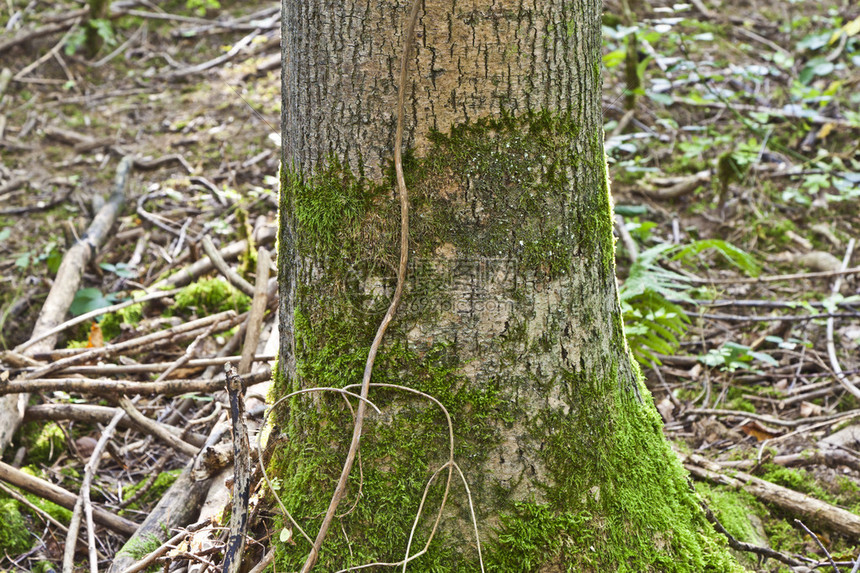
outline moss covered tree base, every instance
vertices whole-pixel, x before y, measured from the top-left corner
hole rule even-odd
[[[428,157],[410,159],[408,171],[412,193],[411,259],[404,300],[377,360],[372,382],[410,387],[438,398],[453,418],[456,460],[466,476],[474,501],[487,571],[730,571],[738,569],[703,517],[685,474],[662,436],[660,419],[627,351],[615,289],[610,206],[603,162],[583,160],[600,150],[600,137],[583,138],[571,117],[541,113],[463,125],[447,135],[436,134]],[[288,323],[294,338],[277,394],[310,387],[342,387],[360,382],[369,346],[393,288],[398,216],[387,186],[364,180],[332,159],[307,178],[285,170],[282,176],[282,223],[295,225],[294,259],[280,262],[297,273]],[[369,563],[402,561],[427,481],[447,459],[447,431],[443,412],[428,400],[389,388],[372,388],[370,398],[383,412],[369,418],[361,444],[362,468],[354,470],[342,512],[323,548],[318,570],[335,571]],[[340,472],[352,427],[352,415],[340,396],[314,394],[297,398],[277,415],[284,433],[271,467],[281,480],[280,496],[307,532],[314,537]],[[465,488],[454,478],[440,524],[427,552],[408,565],[414,571],[476,571],[478,555]],[[411,545],[410,556],[426,546],[449,474],[443,470],[432,484]],[[296,532],[296,544],[279,548],[279,563],[287,570],[299,569],[311,545]]]
[[[600,3],[593,0],[549,0],[528,4],[516,0],[422,1],[405,100],[405,176],[409,191],[409,262],[403,300],[382,343],[371,383],[404,386],[433,396],[451,413],[455,459],[471,490],[486,571],[523,571],[731,571],[737,568],[703,517],[685,475],[661,434],[661,421],[628,353],[615,284],[613,226],[600,115]],[[280,203],[281,371],[275,398],[297,389],[358,385],[373,337],[393,294],[400,247],[400,214],[390,162],[398,87],[395,83],[410,2],[283,2],[283,162]],[[394,563],[419,555],[406,565],[409,571],[478,571],[478,548],[465,489],[455,471],[434,537],[430,540],[448,479],[448,437],[445,415],[429,399],[388,387],[371,387],[369,398],[382,410],[364,423],[360,466],[355,467],[314,571],[338,571],[373,563]],[[277,450],[270,466],[279,478],[279,494],[309,537],[315,537],[343,465],[353,425],[352,411],[340,395],[313,393],[295,398],[277,413]],[[278,570],[300,570],[311,544],[296,530],[293,543],[278,546]],[[412,533],[427,483],[430,489]]]

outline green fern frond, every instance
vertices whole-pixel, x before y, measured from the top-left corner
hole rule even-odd
[[[671,355],[676,352],[690,322],[683,308],[674,301],[694,303],[689,291],[692,287],[688,278],[682,274],[665,268],[660,263],[664,260],[683,260],[710,249],[716,250],[731,264],[752,276],[758,276],[760,267],[750,254],[722,240],[712,239],[698,241],[685,245],[660,244],[643,251],[632,265],[628,277],[619,292],[628,343],[634,356],[641,364],[660,363],[657,355]]]
[[[709,239],[707,240],[700,240],[678,249],[677,253],[671,258],[674,260],[679,260],[696,255],[706,250],[713,249],[724,257],[729,262],[734,266],[742,270],[750,276],[755,277],[760,273],[760,267],[752,255],[727,242],[717,239]]]

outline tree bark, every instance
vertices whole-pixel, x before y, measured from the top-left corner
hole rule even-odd
[[[410,259],[404,298],[376,361],[372,382],[407,386],[434,396],[453,417],[456,461],[465,474],[475,506],[485,566],[493,571],[727,571],[736,569],[699,508],[680,465],[662,437],[660,420],[626,345],[615,284],[611,205],[604,157],[600,93],[600,4],[592,0],[532,2],[427,1],[420,13],[406,99],[406,177],[410,190]],[[399,61],[409,6],[399,2],[283,1],[282,166],[279,259],[281,342],[277,393],[359,383],[370,343],[392,295],[399,252],[399,217],[392,166]],[[383,412],[368,417],[361,442],[362,470],[353,470],[341,513],[323,547],[316,570],[333,571],[375,562],[402,561],[426,482],[448,458],[445,418],[431,402],[393,389],[372,388],[369,397]],[[294,398],[275,415],[282,435],[270,466],[282,479],[281,498],[306,532],[315,537],[341,469],[353,421],[341,397],[313,393]],[[475,571],[478,555],[466,492],[454,481],[429,551],[408,564],[415,571]],[[414,556],[428,541],[447,479],[447,469],[433,483],[409,551]],[[299,568],[311,546],[297,533],[296,544],[279,546],[277,560],[287,571]]]

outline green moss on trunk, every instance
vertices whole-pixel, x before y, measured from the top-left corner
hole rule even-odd
[[[615,289],[611,209],[600,135],[583,134],[572,117],[543,113],[476,122],[430,138],[434,147],[423,157],[407,157],[407,181],[411,191],[410,267],[404,300],[377,359],[372,382],[400,384],[429,393],[445,404],[453,419],[456,440],[455,459],[463,468],[474,496],[488,571],[733,571],[737,568],[704,519],[683,471],[662,436],[660,420],[626,348]],[[295,371],[277,381],[276,392],[359,383],[370,343],[393,290],[398,248],[398,211],[390,179],[376,185],[331,159],[306,179],[286,169],[282,175],[282,234],[296,254],[281,261],[282,281],[297,277],[291,308]],[[359,504],[334,524],[320,556],[319,570],[331,571],[372,562],[402,560],[425,483],[447,457],[447,433],[442,414],[430,403],[393,390],[372,389],[370,398],[384,413],[370,416],[362,440],[362,470],[354,469],[342,511]],[[277,416],[283,438],[270,467],[281,477],[283,502],[312,536],[317,530],[342,466],[353,418],[341,397],[315,394],[293,399]],[[475,571],[477,558],[464,489],[455,481],[440,528],[428,553],[409,565],[413,571]],[[414,554],[426,541],[447,475],[444,471],[433,485],[411,549]],[[296,535],[296,545],[279,547],[279,568],[294,569],[303,563],[309,544]]]

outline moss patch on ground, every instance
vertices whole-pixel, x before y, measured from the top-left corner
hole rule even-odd
[[[136,510],[150,501],[160,499],[167,490],[176,480],[183,471],[180,469],[160,472],[154,482],[143,497],[135,502],[129,505],[124,511]],[[123,500],[128,500],[133,496],[146,484],[147,480],[145,479],[123,490]]]
[[[0,549],[7,555],[18,555],[28,550],[36,540],[30,535],[29,530],[20,511],[20,505],[17,501],[8,498],[6,499],[0,499]]]
[[[50,463],[66,450],[66,436],[58,425],[53,422],[28,422],[23,428],[20,433],[22,444],[28,448],[27,461],[31,464]]]
[[[38,539],[30,532],[34,531],[33,524],[44,519],[36,514],[29,507],[12,498],[0,493],[0,550],[10,556],[15,556],[25,552],[31,548]],[[57,505],[52,502],[33,494],[20,492],[33,505],[41,509],[62,523],[67,524],[71,518],[71,511]]]
[[[111,340],[120,334],[124,325],[131,326],[137,325],[143,317],[143,303],[136,303],[112,313],[105,314],[101,321],[100,325],[105,340]]]
[[[174,313],[192,313],[203,316],[229,310],[234,310],[241,313],[249,308],[251,299],[222,278],[204,278],[183,288],[175,297],[175,303],[169,310]]]

